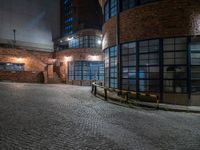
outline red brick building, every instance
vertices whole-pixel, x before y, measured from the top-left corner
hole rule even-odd
[[[99,80],[103,80],[104,74],[103,60],[101,50],[102,36],[101,34],[102,16],[101,8],[97,0],[90,0],[86,1],[82,0],[62,0],[57,2],[61,4],[61,19],[56,19],[61,21],[61,37],[53,42],[55,42],[55,51],[49,50],[37,44],[37,48],[35,43],[28,46],[23,46],[18,40],[15,44],[4,43],[0,44],[0,67],[0,81],[8,80],[18,82],[42,82],[49,83],[66,82],[71,84],[86,85],[90,85],[92,81]],[[35,16],[31,14],[33,21],[33,25],[39,23],[37,31],[27,30],[34,32],[34,37],[36,41],[42,42],[46,40],[45,37],[39,40],[40,34],[38,31],[43,29],[42,23],[47,20],[42,20],[43,16]],[[19,16],[18,20],[24,20],[28,18],[26,14]],[[35,12],[41,12],[39,7],[34,3]],[[20,27],[16,31],[16,38],[20,33]],[[25,10],[14,8],[19,12]],[[55,27],[58,22],[56,22],[51,26]],[[27,43],[30,38],[25,38]],[[47,31],[48,25],[43,31]],[[25,33],[30,35],[25,29]],[[51,13],[46,16],[50,17]],[[49,37],[51,34],[47,32]],[[11,23],[15,25],[15,22]],[[52,4],[51,6],[56,6]],[[51,17],[48,21],[52,19]],[[3,5],[3,9],[5,9]]]
[[[103,48],[105,55],[105,85],[112,88],[134,91],[141,93],[157,94],[163,103],[179,104],[184,105],[200,105],[200,39],[200,2],[195,0],[113,0],[99,0],[104,14],[103,37]]]
[[[57,73],[61,77],[64,82],[65,80],[68,84],[85,85],[90,85],[92,81],[99,80],[104,80],[104,69],[102,53],[101,49],[102,39],[101,26],[102,28],[102,20],[103,16],[102,15],[101,8],[97,0],[90,0],[86,1],[80,0],[62,0],[61,3],[62,8],[61,11],[62,17],[61,21],[62,27],[62,37],[55,42],[55,49],[56,51],[54,57],[56,61],[55,64],[55,69]]]

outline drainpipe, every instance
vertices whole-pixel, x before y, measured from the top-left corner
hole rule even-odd
[[[121,59],[120,44],[120,0],[117,0],[117,8],[116,23],[116,44],[118,52],[118,79],[117,77],[118,81],[118,89],[122,90],[120,89],[122,88],[121,85]]]

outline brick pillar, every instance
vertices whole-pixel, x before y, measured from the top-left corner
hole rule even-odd
[[[48,65],[47,72],[48,77],[49,79],[53,79],[53,73],[54,75],[53,69],[53,65]]]

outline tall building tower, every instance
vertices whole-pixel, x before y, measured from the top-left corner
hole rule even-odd
[[[74,33],[73,29],[74,23],[73,25],[74,21],[74,17],[73,15],[74,11],[73,7],[74,8],[73,0],[61,0],[61,22],[62,28],[61,26],[62,32],[62,36],[63,36],[67,35],[66,36],[70,35]]]
[[[62,79],[68,81],[66,82],[72,84],[85,85],[90,85],[93,80],[103,80],[104,73],[101,49],[102,37],[101,31],[102,23],[103,18],[101,8],[97,0],[61,0],[61,22],[62,34],[61,32],[62,37],[55,41],[55,51],[56,49],[55,58],[57,63],[56,67]]]

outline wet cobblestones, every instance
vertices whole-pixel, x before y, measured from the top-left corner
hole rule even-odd
[[[64,85],[44,85],[32,84],[0,83],[0,150],[70,150],[126,150],[124,149],[137,150],[200,150],[200,114],[170,112],[147,110],[139,108],[131,109],[115,105],[102,101],[90,94],[90,87],[83,87]]]

